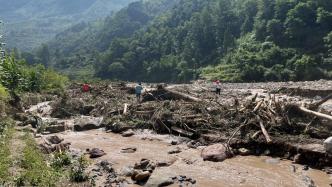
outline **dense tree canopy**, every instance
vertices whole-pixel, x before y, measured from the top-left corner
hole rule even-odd
[[[57,41],[50,44],[54,50],[49,61],[54,64],[60,69],[74,67],[78,64],[93,65],[94,69],[94,75],[101,78],[107,78],[131,80],[186,82],[201,76],[213,79],[218,78],[227,81],[268,81],[311,80],[325,78],[331,78],[332,70],[331,52],[332,48],[332,0],[181,0],[173,0],[172,5],[164,6],[170,1],[149,1],[133,3],[127,8],[101,22],[84,25],[78,25],[80,32],[73,32],[74,28],[58,36]]]

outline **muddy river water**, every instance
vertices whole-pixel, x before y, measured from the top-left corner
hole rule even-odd
[[[137,162],[144,158],[154,161],[165,161],[174,163],[170,166],[166,167],[159,167],[155,169],[151,177],[165,176],[170,177],[182,175],[195,179],[198,182],[193,186],[212,187],[235,186],[250,186],[254,187],[258,186],[275,187],[283,186],[287,187],[302,186],[311,186],[312,181],[317,186],[324,187],[330,186],[332,181],[329,175],[322,171],[313,169],[303,170],[303,166],[291,163],[291,161],[281,160],[279,158],[247,156],[238,156],[223,162],[204,162],[200,156],[201,148],[193,149],[189,148],[185,145],[171,145],[170,142],[178,137],[166,135],[157,135],[150,132],[139,132],[135,135],[131,137],[122,137],[120,134],[106,133],[102,130],[92,130],[83,132],[75,132],[69,131],[57,134],[59,136],[65,139],[66,142],[71,142],[71,148],[76,149],[85,150],[89,148],[99,148],[104,150],[108,154],[93,161],[96,162],[106,160],[114,164],[113,166],[119,173],[125,166],[132,166]],[[129,147],[134,147],[138,150],[133,153],[121,153],[121,149]],[[175,148],[177,146],[183,151],[176,154],[168,154],[168,151]]]

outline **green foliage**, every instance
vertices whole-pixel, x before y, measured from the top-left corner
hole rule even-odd
[[[70,173],[70,177],[71,181],[76,182],[84,182],[88,180],[89,178],[89,177],[85,171],[89,164],[89,162],[83,154],[78,160],[74,162],[72,167],[71,168]]]
[[[8,101],[8,100],[10,96],[7,90],[4,86],[0,85],[0,102],[4,102]]]
[[[9,148],[11,138],[13,133],[13,126],[14,122],[8,119],[3,119],[2,117],[0,124],[0,148],[1,146],[0,153],[0,186],[2,185],[6,185],[6,184],[10,179],[11,176],[8,169],[10,168],[12,161],[10,155],[10,146]]]
[[[42,65],[38,65],[30,66],[26,65],[25,61],[21,60],[16,60],[14,56],[9,56],[5,59],[4,63],[0,65],[0,81],[4,88],[0,87],[0,95],[5,94],[2,96],[6,97],[6,88],[10,93],[25,92],[23,91],[36,92],[41,92],[41,91],[57,93],[62,91],[67,83],[68,82],[68,78],[55,72],[54,70],[47,69]]]
[[[245,0],[241,1],[227,0],[196,0],[166,1],[142,1],[134,3],[106,20],[77,26],[83,28],[70,30],[59,35],[56,40],[50,43],[51,57],[51,62],[57,69],[75,69],[94,65],[95,76],[106,79],[138,80],[156,82],[187,82],[198,77],[201,72],[201,77],[224,79],[224,81],[264,81],[313,80],[325,78],[331,78],[330,73],[332,69],[331,50],[332,32],[332,4],[330,0]]]
[[[22,167],[24,170],[21,174],[21,175],[17,181],[17,182],[25,185],[38,186],[53,186],[57,183],[59,178],[60,178],[61,174],[57,172],[51,167],[47,165],[45,155],[40,152],[34,139],[31,135],[27,133],[24,137],[24,138],[26,145],[23,152]]]
[[[72,163],[72,159],[70,155],[66,152],[58,152],[54,154],[54,157],[51,163],[51,167],[59,171],[60,170],[64,167],[68,166]]]

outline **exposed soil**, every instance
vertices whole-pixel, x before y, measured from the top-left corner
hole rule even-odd
[[[97,169],[91,166],[91,175],[95,175],[96,184],[102,186],[109,183],[111,176],[113,184],[134,184],[130,178],[120,179],[123,168],[133,166],[142,159],[147,159],[154,163],[161,161],[168,163],[166,167],[158,167],[150,171],[151,175],[147,183],[165,176],[171,178],[174,186],[186,183],[195,186],[329,186],[332,182],[328,174],[332,165],[332,156],[326,153],[323,142],[327,137],[332,136],[332,125],[330,121],[301,113],[297,108],[304,106],[311,109],[313,105],[332,93],[332,81],[321,80],[316,82],[290,83],[271,83],[223,84],[222,92],[220,96],[213,93],[213,89],[209,83],[199,82],[183,85],[144,85],[146,89],[141,103],[137,103],[133,89],[133,84],[114,83],[93,85],[93,92],[83,93],[80,89],[80,85],[72,85],[64,96],[49,102],[41,103],[25,111],[32,116],[37,116],[33,122],[36,128],[44,134],[55,134],[71,143],[70,147],[72,154],[83,154],[88,149],[99,148],[107,154],[93,161],[96,165],[103,160],[109,161],[116,172],[112,174],[98,173],[94,174]],[[228,144],[233,150],[236,157],[218,163],[205,161],[201,157],[201,152],[204,147],[219,142]],[[329,100],[313,110],[331,116],[332,108],[332,101]],[[240,152],[244,147],[250,156],[239,156]],[[135,132],[123,133],[131,128]],[[262,127],[266,128],[267,137]]]
[[[13,167],[9,168],[9,171],[13,179],[14,179],[19,176],[20,176],[20,172],[24,171],[20,168],[21,164],[20,165],[21,160],[23,157],[23,150],[25,146],[25,144],[23,140],[24,133],[21,128],[16,128],[10,143],[11,159],[13,161],[12,166]]]

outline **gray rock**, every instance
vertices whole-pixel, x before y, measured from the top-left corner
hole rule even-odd
[[[152,174],[152,175],[144,186],[145,187],[159,187],[168,186],[174,184],[174,180],[170,177],[165,176],[160,174]]]
[[[50,136],[46,138],[48,142],[50,142],[52,144],[58,144],[60,143],[65,139],[61,138],[57,137],[59,136]]]
[[[130,129],[122,133],[122,136],[125,137],[130,137],[134,135],[135,134],[133,130]]]
[[[48,126],[45,128],[45,132],[46,131],[50,133],[57,133],[66,131],[66,126],[64,125],[54,125],[50,126]]]
[[[245,148],[240,148],[239,150],[238,148],[239,155],[246,156],[251,154],[251,151]]]
[[[134,169],[144,169],[150,164],[150,160],[146,159],[140,159],[142,160],[138,163],[135,163]]]
[[[123,148],[121,151],[121,153],[133,153],[137,151],[137,148],[135,147],[130,147],[126,148]]]
[[[129,166],[125,166],[127,167],[123,167],[120,172],[120,175],[128,177],[130,177],[134,174],[134,170],[135,171],[133,167]]]
[[[134,126],[127,124],[126,124],[122,122],[118,122],[114,123],[110,122],[111,123],[106,123],[105,129],[106,131],[110,131],[116,133],[120,133],[128,130],[132,128]]]
[[[112,169],[112,164],[107,161],[108,160],[104,160],[100,162],[96,165],[98,165],[100,167],[105,171],[109,173],[114,171],[113,167]]]
[[[148,179],[151,175],[152,174],[148,171],[141,171],[143,172],[139,172],[136,176],[135,174],[134,180],[137,181],[144,181]]]
[[[209,146],[203,149],[201,153],[201,157],[202,157],[204,161],[213,161],[218,162],[223,161],[228,158],[232,157],[233,155],[229,149],[228,149],[226,145],[222,144],[215,144],[210,146]]]
[[[107,154],[102,150],[97,148],[93,148],[92,150],[87,150],[90,155],[90,158],[96,158],[101,157]]]
[[[327,138],[324,142],[324,146],[326,150],[327,153],[332,154],[332,137]]]
[[[168,151],[168,154],[176,154],[181,152],[181,149],[178,147],[177,147],[173,149]]]
[[[103,127],[102,120],[103,122],[103,117],[81,117],[83,118],[76,119],[74,123],[74,130],[77,131],[83,131],[95,129],[101,128]]]

